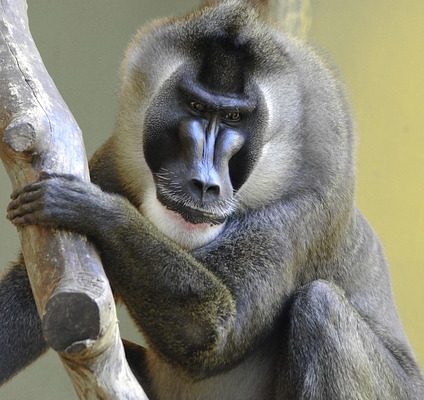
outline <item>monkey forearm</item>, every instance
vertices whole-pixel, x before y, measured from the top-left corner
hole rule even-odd
[[[234,300],[230,292],[219,279],[187,253],[183,252],[175,245],[161,236],[133,207],[122,204],[125,209],[125,217],[116,219],[110,230],[105,231],[94,239],[100,248],[105,267],[113,285],[128,307],[130,312],[147,334],[152,345],[164,355],[172,359],[183,359],[194,368],[198,367],[199,357],[222,347],[224,338],[222,333],[232,328],[236,312]]]
[[[107,224],[107,230],[96,236],[105,266],[113,285],[124,301],[133,317],[144,331],[151,345],[173,363],[178,363],[197,377],[219,371],[243,358],[252,344],[263,332],[265,326],[270,327],[269,321],[283,304],[284,293],[278,288],[273,288],[273,284],[285,279],[276,269],[276,264],[270,265],[266,273],[262,271],[260,280],[268,279],[268,283],[260,286],[254,295],[237,289],[241,275],[245,276],[245,284],[253,287],[259,280],[257,269],[258,262],[252,257],[235,260],[228,257],[228,250],[216,251],[223,257],[227,254],[226,265],[222,265],[223,269],[235,272],[227,275],[221,271],[210,272],[201,256],[197,259],[160,234],[134,207],[122,199],[121,208],[126,210],[113,223]],[[211,263],[215,264],[218,260],[214,259]]]
[[[293,290],[292,268],[284,268],[279,252],[268,252],[268,246],[287,249],[286,263],[291,262],[289,247],[292,243],[270,223],[251,225],[250,219],[228,222],[226,231],[212,245],[194,252],[195,257],[178,246],[161,234],[125,199],[117,198],[114,207],[122,210],[114,220],[100,224],[100,230],[96,235],[105,265],[113,284],[136,320],[144,330],[153,345],[172,360],[185,363],[184,367],[198,375],[204,372],[213,372],[243,358],[258,337],[269,333],[276,315],[280,312]],[[254,240],[260,245],[254,253],[240,251]],[[112,214],[105,211],[107,218]]]

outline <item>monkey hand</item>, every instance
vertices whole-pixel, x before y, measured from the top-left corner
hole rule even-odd
[[[31,225],[37,225],[70,230],[80,233],[89,234],[103,221],[108,218],[108,210],[114,202],[109,198],[118,197],[104,192],[93,183],[83,181],[72,175],[66,175],[42,173],[39,180],[13,192],[11,196],[12,200],[7,208],[7,218],[14,224],[18,226]]]

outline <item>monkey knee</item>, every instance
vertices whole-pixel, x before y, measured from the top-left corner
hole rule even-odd
[[[324,280],[316,280],[304,286],[297,292],[292,306],[301,310],[308,311],[312,310],[314,315],[319,315],[323,316],[334,311],[339,311],[340,307],[344,307],[345,300],[342,291],[336,285]]]
[[[329,282],[322,280],[317,280],[301,288],[295,296],[291,309],[291,330],[294,337],[300,335],[315,341],[317,336],[321,336],[322,340],[326,336],[333,336],[338,328],[342,325],[344,325],[343,321],[348,312],[346,305],[346,300],[341,290]]]

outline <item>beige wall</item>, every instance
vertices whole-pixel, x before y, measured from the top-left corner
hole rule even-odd
[[[420,362],[424,366],[424,294],[423,290],[424,268],[424,137],[424,81],[423,74],[424,52],[424,2],[417,0],[398,2],[394,0],[380,0],[372,1],[313,0],[313,22],[310,38],[313,43],[328,52],[337,65],[348,88],[357,119],[359,142],[357,154],[358,204],[383,241],[390,264],[395,295],[401,317]],[[116,70],[128,39],[140,24],[150,18],[185,11],[197,2],[188,0],[176,2],[171,0],[127,0],[123,1],[83,0],[74,1],[28,0],[31,29],[47,67],[83,130],[88,153],[92,152],[111,133],[115,108]],[[0,400],[38,399],[75,399],[73,390],[56,356],[52,353],[38,361],[0,390]],[[15,231],[6,220],[3,213],[0,222],[0,266],[5,265],[16,256],[18,246]],[[9,180],[0,167],[0,209],[5,210],[10,190]],[[124,335],[136,339],[137,335],[122,313]]]

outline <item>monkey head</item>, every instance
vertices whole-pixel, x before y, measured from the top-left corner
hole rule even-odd
[[[283,43],[271,28],[263,24],[252,9],[235,1],[228,1],[215,8],[204,8],[181,20],[161,20],[142,30],[135,36],[122,65],[122,84],[120,96],[120,108],[115,136],[120,156],[118,163],[128,176],[121,177],[133,195],[139,199],[141,210],[160,230],[186,247],[197,247],[215,238],[222,229],[226,220],[235,212],[276,200],[307,180],[314,181],[315,172],[308,177],[296,180],[296,176],[301,169],[299,151],[308,151],[299,132],[304,111],[301,72],[290,54],[291,40]],[[311,146],[311,161],[317,159],[319,150],[328,157],[320,138],[318,147]]]

